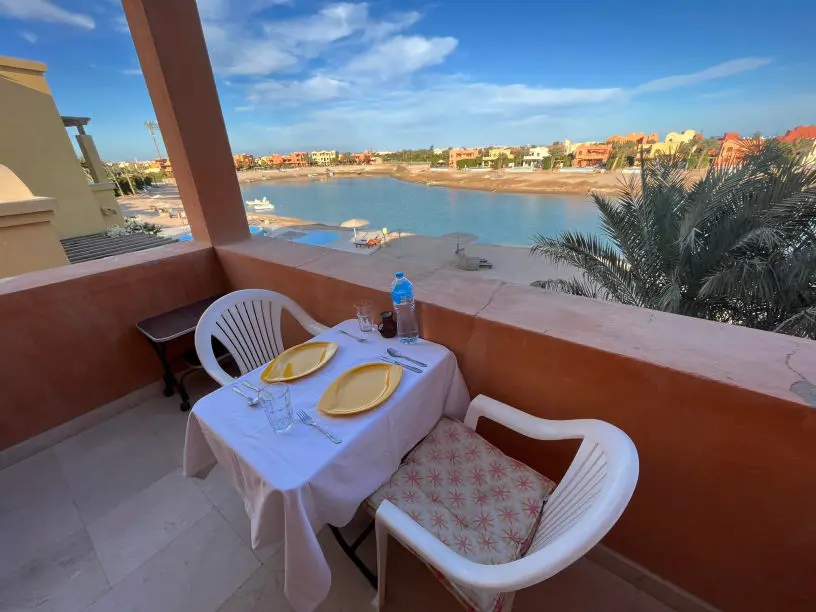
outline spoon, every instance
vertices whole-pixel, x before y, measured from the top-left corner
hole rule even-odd
[[[249,406],[253,407],[257,406],[261,399],[257,397],[254,398],[249,396],[244,393],[237,387],[230,387],[234,392],[240,395],[247,400]]]
[[[388,354],[395,358],[400,358],[409,361],[418,365],[422,367],[428,367],[427,364],[412,358],[408,356],[401,353],[395,349],[391,348],[387,349]]]

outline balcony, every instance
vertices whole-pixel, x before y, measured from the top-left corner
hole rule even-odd
[[[575,567],[518,597],[517,610],[535,609],[538,602],[553,602],[559,609],[596,610],[611,602],[620,610],[708,609],[697,597],[725,610],[808,609],[813,543],[803,519],[813,508],[813,386],[806,378],[816,363],[813,343],[788,337],[561,295],[497,281],[464,282],[456,273],[410,264],[405,272],[416,281],[424,337],[449,346],[456,354],[472,394],[485,393],[547,418],[596,417],[615,423],[631,435],[641,455],[642,474],[634,499],[603,545]],[[241,509],[214,473],[203,483],[180,479],[178,469],[185,420],[174,399],[158,397],[160,370],[153,354],[133,325],[141,319],[222,291],[260,286],[285,291],[323,323],[333,324],[349,317],[355,299],[368,298],[385,308],[390,274],[405,262],[383,257],[375,259],[267,238],[253,238],[218,247],[187,243],[25,275],[0,285],[0,302],[7,361],[0,421],[3,506],[0,531],[12,554],[4,554],[0,600],[20,605],[36,595],[62,602],[74,597],[100,597],[92,609],[219,609],[245,609],[246,600],[279,601],[279,555],[271,551],[250,552],[242,539]],[[482,432],[507,452],[558,480],[574,450],[570,445],[531,444],[493,426]],[[445,595],[409,555],[392,574],[395,610],[427,596],[429,606]],[[364,609],[373,594],[350,563],[335,551],[330,552],[338,586],[325,609]],[[287,345],[302,340],[293,325],[284,329]],[[199,601],[198,580],[206,584],[207,606]],[[198,396],[210,388],[200,375]]]
[[[285,292],[322,323],[335,324],[351,316],[354,301],[369,299],[384,310],[389,304],[387,287],[397,267],[415,281],[423,336],[454,351],[472,396],[483,393],[544,418],[601,418],[629,433],[640,453],[641,476],[630,506],[602,544],[565,572],[517,595],[516,610],[812,610],[815,602],[816,538],[812,524],[816,500],[816,344],[806,340],[547,292],[496,280],[469,278],[384,256],[372,258],[268,238],[250,238],[224,126],[193,0],[179,0],[169,12],[161,0],[124,0],[129,21],[196,241],[27,274],[0,283],[0,311],[4,354],[0,406],[0,609],[193,611],[287,609],[281,593],[281,550],[249,550],[244,511],[216,469],[204,482],[183,479],[178,468],[186,421],[175,398],[160,398],[160,365],[135,325],[140,320],[222,292],[255,286]],[[392,545],[388,610],[456,609],[427,571],[410,555]],[[573,443],[531,443],[488,423],[480,432],[504,451],[558,481],[575,451]],[[323,610],[368,610],[374,593],[328,537],[323,538],[334,576],[334,589]],[[285,321],[284,342],[289,345],[305,340],[292,321]],[[203,376],[196,379],[196,398],[212,388]]]
[[[282,589],[284,557],[281,545],[254,551],[249,547],[250,525],[241,500],[218,466],[203,480],[186,480],[180,468],[187,416],[177,410],[177,399],[155,395],[0,472],[0,486],[5,494],[0,529],[5,546],[0,570],[0,601],[4,610],[40,609],[81,610],[208,611],[291,610]],[[582,560],[553,580],[519,595],[516,610],[538,610],[537,602],[547,601],[563,609],[589,612],[613,601],[616,608],[646,612],[669,612],[670,608],[590,560]],[[405,550],[394,547],[391,570],[393,603],[388,609],[410,611],[422,606],[456,605],[425,568]],[[327,529],[320,536],[333,576],[332,592],[319,610],[368,610],[376,593],[340,549]],[[215,387],[203,374],[192,381],[195,398]],[[372,567],[377,567],[373,536],[368,539],[360,555]],[[361,531],[367,517],[362,514],[345,529],[351,536]]]

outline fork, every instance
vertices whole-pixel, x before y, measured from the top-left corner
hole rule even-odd
[[[338,332],[347,336],[355,340],[360,343],[367,342],[367,338],[361,338],[341,329],[342,330],[338,330]]]
[[[300,420],[303,424],[317,428],[322,433],[335,444],[343,443],[341,439],[335,436],[321,426],[309,415],[301,409],[297,409],[297,413]]]

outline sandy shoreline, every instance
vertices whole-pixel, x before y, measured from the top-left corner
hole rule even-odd
[[[360,256],[377,256],[383,253],[392,258],[420,263],[434,269],[443,269],[470,276],[523,284],[529,284],[536,280],[552,278],[570,278],[574,275],[570,269],[556,266],[540,258],[530,256],[528,247],[483,244],[479,243],[467,244],[467,256],[486,258],[494,265],[492,269],[482,269],[477,272],[467,272],[456,269],[455,243],[442,238],[407,234],[390,234],[388,242],[381,249],[369,251],[349,247],[353,232],[349,229],[306,220],[269,214],[247,213],[248,222],[272,231],[283,228],[332,231],[339,235],[333,248],[354,253]],[[125,196],[118,199],[123,214],[156,224],[163,228],[163,235],[177,236],[189,229],[186,220],[178,217],[171,218],[168,213],[152,209],[156,208],[184,210],[176,186],[167,184],[154,187],[145,195]],[[273,240],[286,239],[265,237],[257,239]]]
[[[497,171],[465,171],[430,168],[426,165],[381,164],[366,166],[338,166],[331,169],[335,176],[328,176],[325,168],[305,168],[286,170],[255,170],[238,172],[239,183],[328,181],[339,178],[389,177],[426,186],[533,195],[539,194],[548,195],[586,195],[592,191],[610,193],[618,191],[623,180],[637,175],[624,175],[620,171],[588,174],[544,171],[523,172]]]

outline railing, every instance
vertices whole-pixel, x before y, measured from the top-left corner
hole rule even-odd
[[[0,447],[13,444],[126,395],[160,377],[159,367],[134,325],[139,320],[226,290],[254,287],[284,291],[323,324],[333,324],[351,317],[355,300],[370,299],[381,311],[389,308],[388,285],[396,268],[415,280],[423,336],[446,345],[455,353],[472,395],[483,393],[545,418],[598,418],[615,424],[631,435],[640,455],[641,475],[634,498],[605,544],[661,577],[726,610],[805,609],[814,596],[812,578],[814,543],[800,527],[813,513],[813,491],[816,487],[816,431],[813,408],[794,392],[816,369],[815,342],[468,277],[380,255],[368,257],[269,239],[255,239],[216,248],[189,243],[31,274],[0,284],[0,318],[4,323],[4,352],[15,357],[4,365],[4,382],[0,391]],[[575,444],[525,441],[487,422],[480,431],[504,450],[558,481],[575,453]],[[287,345],[307,339],[284,319],[284,340]],[[768,580],[781,567],[785,568],[785,580]]]

